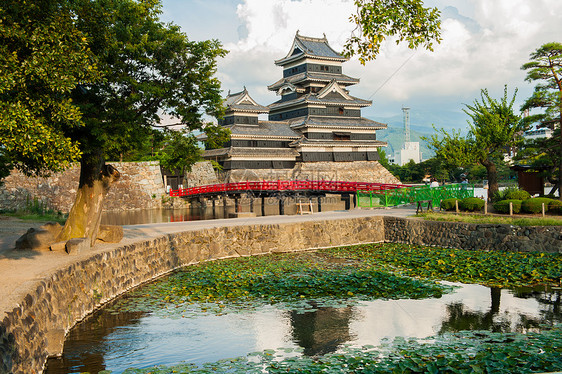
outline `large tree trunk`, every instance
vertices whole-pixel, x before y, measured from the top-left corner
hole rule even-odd
[[[492,196],[499,190],[496,165],[492,161],[488,160],[484,160],[480,162],[486,169],[487,173],[488,183],[489,188],[488,191],[488,201],[490,201]]]
[[[84,155],[80,165],[80,180],[75,202],[70,212],[64,227],[57,238],[57,241],[66,241],[73,238],[88,238],[90,242],[90,246],[93,246],[97,237],[101,220],[101,216],[104,199],[112,183],[119,179],[120,175],[116,168],[110,165],[106,165],[101,155]]]

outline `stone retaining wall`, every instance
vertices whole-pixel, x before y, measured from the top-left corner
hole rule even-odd
[[[390,217],[385,217],[385,242],[398,242],[451,248],[474,250],[509,251],[531,251],[557,253],[562,253],[562,230],[561,226],[529,227],[521,227],[508,225],[490,224],[475,224],[448,222],[426,221],[419,219],[409,219]]]
[[[372,216],[360,218],[277,224],[234,226],[179,233],[107,250],[92,250],[91,256],[59,270],[42,280],[28,286],[29,292],[13,310],[5,315],[0,325],[0,373],[40,373],[48,355],[60,354],[64,337],[71,327],[95,309],[130,289],[180,267],[199,262],[229,257],[234,257],[326,247],[375,242],[402,242],[468,249],[513,250],[537,250],[562,253],[562,227],[532,228],[518,228],[506,225],[480,225],[444,222],[433,222],[411,219]]]
[[[79,180],[79,165],[75,165],[64,171],[46,178],[28,177],[15,169],[4,181],[4,185],[0,186],[0,209],[8,210],[23,209],[35,200],[46,208],[65,213],[69,212],[74,202]],[[150,162],[110,162],[121,174],[121,179],[112,185],[104,202],[105,210],[125,210],[157,208],[161,207],[161,198],[165,191],[158,161]]]
[[[297,162],[293,169],[243,169],[228,171],[220,174],[219,179],[228,182],[255,181],[298,180],[321,180],[340,181],[363,182],[397,184],[401,182],[377,161],[356,161],[352,162]]]

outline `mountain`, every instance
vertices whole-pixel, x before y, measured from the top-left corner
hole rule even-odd
[[[466,120],[467,116],[464,112],[459,112],[443,110],[438,112],[426,110],[410,109],[410,140],[413,142],[419,142],[422,155],[422,160],[426,160],[434,156],[434,152],[429,149],[426,141],[421,139],[422,136],[429,138],[435,133],[434,127],[438,129],[445,128],[447,132],[453,129],[460,129],[462,133],[465,133],[468,127]],[[370,118],[372,119],[387,124],[389,128],[377,132],[377,139],[388,143],[386,150],[387,156],[393,156],[395,151],[402,149],[404,142],[404,132],[403,113],[389,117]]]
[[[400,150],[404,143],[404,131],[403,127],[390,126],[385,130],[381,130],[377,131],[377,140],[388,142],[388,145],[385,149],[387,156],[393,156],[395,151]],[[420,142],[420,150],[422,153],[422,160],[426,160],[430,158],[434,155],[434,152],[429,149],[427,145],[427,142],[421,139],[421,136],[430,137],[433,132],[422,132],[411,129],[410,132],[410,138],[412,142]]]

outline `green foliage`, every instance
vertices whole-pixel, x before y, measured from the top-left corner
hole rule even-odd
[[[188,130],[200,129],[203,125],[202,114],[217,116],[223,112],[219,81],[214,76],[216,69],[216,59],[226,54],[218,41],[191,42],[177,25],[162,23],[158,18],[161,12],[159,1],[113,0],[76,0],[74,8],[79,20],[79,28],[91,38],[90,46],[98,61],[98,65],[105,78],[101,83],[84,85],[83,89],[74,91],[74,100],[79,104],[87,126],[84,131],[71,133],[79,141],[85,152],[94,154],[101,150],[106,153],[110,150],[114,154],[126,154],[155,133],[150,130],[151,126],[165,126],[182,125]],[[170,120],[165,124],[160,123],[160,117],[170,116]]]
[[[74,161],[88,159],[87,165],[96,164],[101,155],[115,159],[137,158],[148,150],[154,154],[154,141],[158,134],[150,127],[161,126],[160,117],[165,114],[190,130],[202,128],[202,114],[217,116],[223,112],[219,81],[214,77],[217,59],[227,54],[218,41],[191,42],[177,25],[160,23],[160,2],[133,0],[56,0],[22,1],[9,0],[0,7],[0,65],[4,66],[0,81],[0,138],[4,151],[14,165],[28,174],[62,170]]]
[[[480,211],[484,206],[484,200],[481,199],[476,197],[469,197],[463,199],[459,201],[459,206],[461,210],[466,211],[474,212],[475,211]]]
[[[520,218],[491,215],[464,215],[437,213],[424,213],[417,216],[422,217],[427,220],[442,221],[471,223],[482,224],[503,224],[526,227],[527,226],[562,226],[562,219],[553,217],[543,218],[536,217],[528,218]]]
[[[289,307],[311,309],[309,300],[314,300],[317,305],[334,305],[335,300],[363,300],[379,298],[387,299],[440,297],[448,288],[437,284],[392,274],[367,266],[359,261],[344,263],[331,261],[325,256],[319,256],[309,253],[249,257],[210,262],[189,267],[164,279],[140,289],[123,303],[133,303],[137,309],[152,311],[165,308],[169,305],[173,306],[172,312],[177,314],[176,307],[182,307],[183,315],[187,315],[194,310],[220,313],[257,307],[265,304],[282,303]],[[139,304],[135,297],[140,297],[143,301]]]
[[[455,198],[448,198],[450,199],[445,199],[441,201],[440,207],[441,209],[449,211],[456,210],[456,201],[460,200],[459,199]],[[459,207],[460,205],[460,201],[459,202]]]
[[[378,150],[378,152],[380,159],[379,161],[382,166],[388,170],[389,170],[391,165],[390,165],[386,152],[386,150],[382,148],[384,147],[379,147]],[[398,175],[392,174],[396,176]]]
[[[71,92],[80,84],[90,84],[99,80],[100,76],[95,58],[89,47],[89,36],[77,28],[76,19],[71,10],[72,2],[64,0],[42,0],[32,1],[4,0],[0,6],[0,65],[2,69],[0,76],[0,142],[3,154],[10,159],[14,166],[29,175],[43,175],[51,171],[62,171],[81,156],[80,144],[66,133],[66,129],[83,129],[83,119],[81,113],[71,99]]]
[[[553,201],[553,199],[546,198],[542,197],[536,197],[538,198],[533,198],[523,201],[521,208],[523,212],[528,213],[536,214],[542,212],[542,204],[544,204],[545,212],[549,210],[550,205]]]
[[[510,210],[510,202],[512,205],[512,212],[515,213],[519,213],[521,210],[522,200],[518,199],[507,199],[505,200],[501,200],[494,203],[493,204],[494,209],[498,212],[500,213],[509,214]]]
[[[532,95],[522,106],[522,110],[539,109],[538,113],[534,113],[525,119],[526,125],[537,124],[537,127],[548,127],[554,130],[552,138],[537,139],[527,143],[519,156],[525,163],[537,166],[548,166],[548,178],[553,183],[559,183],[562,179],[562,134],[560,130],[562,126],[562,43],[551,42],[543,45],[530,55],[530,62],[523,65],[522,69],[527,71],[526,80],[537,84]]]
[[[207,124],[204,129],[206,137],[205,141],[205,145],[206,149],[215,149],[222,148],[224,144],[230,140],[231,130],[219,125]]]
[[[397,338],[392,341],[384,341],[380,346],[366,346],[358,348],[344,347],[338,352],[321,356],[309,357],[286,355],[300,351],[291,349],[273,350],[252,353],[247,356],[223,360],[198,366],[191,363],[183,363],[168,367],[162,366],[139,369],[127,369],[122,374],[216,373],[306,373],[310,374],[331,373],[369,373],[376,374],[399,373],[513,373],[556,372],[562,370],[562,364],[560,360],[562,341],[562,330],[559,325],[539,332],[517,333],[501,333],[485,331],[464,331],[457,333],[423,339],[411,339]]]
[[[429,247],[404,244],[382,244],[378,243],[321,250],[334,256],[350,259],[362,259],[375,269],[399,271],[402,275],[467,283],[477,283],[490,286],[507,287],[538,284],[559,284],[562,279],[562,255],[558,254],[511,252],[475,251]]]
[[[562,214],[562,201],[553,199],[549,204],[549,211],[556,214]]]
[[[508,89],[505,85],[503,97],[499,100],[491,98],[486,89],[481,90],[480,101],[476,99],[472,105],[466,105],[464,111],[470,118],[471,122],[469,122],[470,130],[466,137],[461,136],[460,131],[452,130],[451,134],[442,129],[429,140],[430,147],[435,150],[436,156],[445,160],[451,165],[458,167],[467,168],[478,162],[486,168],[490,187],[489,192],[492,196],[498,189],[498,172],[497,168],[498,160],[502,158],[505,147],[516,146],[520,141],[520,132],[525,128],[519,116],[514,114],[513,105],[516,97],[517,89],[512,98],[508,100]]]
[[[504,199],[526,200],[530,198],[531,198],[531,196],[527,191],[516,188],[511,188],[507,189],[507,187],[504,194]]]
[[[441,39],[440,28],[440,11],[436,8],[424,8],[422,0],[383,0],[379,1],[355,0],[357,8],[357,13],[351,16],[350,20],[357,26],[358,35],[353,34],[344,47],[344,56],[359,55],[359,61],[364,65],[366,61],[375,59],[379,53],[383,41],[387,38],[393,38],[397,44],[405,41],[410,49],[415,49],[421,46],[433,52],[433,42],[440,43]]]
[[[166,135],[163,147],[159,154],[161,166],[171,171],[176,171],[183,175],[185,170],[191,170],[191,166],[195,163],[201,160],[201,149],[199,148],[197,139],[190,133],[185,130],[176,131],[172,130],[168,130]]]

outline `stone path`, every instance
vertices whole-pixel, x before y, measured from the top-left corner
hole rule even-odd
[[[6,312],[11,311],[33,288],[36,282],[47,277],[56,270],[67,266],[73,263],[87,258],[93,254],[105,251],[120,246],[172,233],[217,227],[259,224],[277,224],[321,220],[331,220],[385,215],[401,217],[407,217],[415,214],[415,206],[380,209],[322,212],[309,215],[292,215],[194,221],[167,223],[159,223],[124,226],[124,238],[119,244],[98,244],[88,251],[75,255],[69,255],[64,252],[13,251],[15,240],[32,226],[38,227],[42,223],[19,221],[14,221],[12,229],[4,227],[0,232],[0,296],[0,321]],[[0,226],[10,225],[10,220],[0,220]]]

